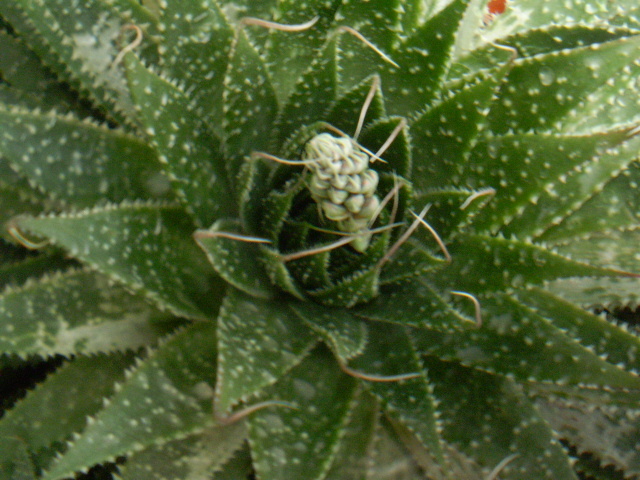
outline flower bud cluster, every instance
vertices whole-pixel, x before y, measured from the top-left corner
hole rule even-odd
[[[340,231],[347,233],[358,233],[366,231],[380,204],[378,197],[375,193],[378,185],[378,174],[369,165],[370,156],[359,148],[352,139],[345,137],[336,137],[326,132],[316,136],[306,144],[304,157],[304,161],[312,161],[309,165],[312,171],[309,188],[313,198],[320,206],[325,217],[336,222]],[[353,246],[362,252],[369,244],[368,236],[364,241],[354,242]]]

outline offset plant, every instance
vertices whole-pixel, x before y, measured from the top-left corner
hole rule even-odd
[[[624,479],[640,475],[640,351],[638,335],[584,307],[636,306],[639,288],[639,133],[640,13],[636,0],[571,2],[512,0],[501,15],[487,15],[487,0],[253,1],[18,0],[0,3],[0,214],[6,226],[1,251],[0,342],[3,364],[64,356],[64,363],[0,419],[0,479],[60,479],[116,459],[123,479],[401,479],[576,479],[580,470],[605,479],[611,464]],[[596,466],[571,455],[592,453]]]

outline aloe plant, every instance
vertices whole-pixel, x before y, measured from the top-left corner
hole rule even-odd
[[[97,465],[116,461],[119,479],[172,479],[576,479],[583,471],[596,478],[640,476],[640,351],[637,332],[594,311],[637,306],[640,266],[638,251],[640,12],[635,0],[571,2],[513,0],[508,3],[482,0],[329,0],[325,1],[169,0],[16,0],[0,3],[0,214],[5,225],[1,247],[0,343],[4,368],[43,359],[63,363],[5,412],[0,422],[0,479],[64,479]]]

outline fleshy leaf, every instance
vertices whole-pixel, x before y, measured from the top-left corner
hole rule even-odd
[[[215,366],[215,324],[211,322],[197,322],[176,335],[160,347],[134,369],[109,402],[97,415],[89,420],[86,428],[64,454],[48,470],[43,478],[47,480],[56,480],[64,478],[76,471],[98,463],[111,460],[118,456],[140,451],[145,448],[202,431],[213,424],[212,402]],[[126,436],[119,434],[123,431],[130,432]]]
[[[216,1],[209,0],[201,1],[185,0],[160,3],[160,15],[158,26],[162,33],[163,63],[162,68],[167,76],[184,82],[184,90],[192,93],[191,103],[195,116],[205,120],[218,136],[222,133],[218,121],[222,113],[222,101],[223,81],[229,56],[233,33]]]
[[[502,134],[509,132],[546,131],[572,123],[572,115],[588,95],[616,75],[628,76],[623,73],[631,58],[637,58],[640,45],[640,36],[635,36],[588,47],[561,51],[516,61],[514,68],[509,73],[500,94],[500,101],[494,103],[487,119],[491,132]],[[544,100],[552,97],[554,101]]]
[[[224,135],[224,149],[228,156],[227,167],[230,179],[236,177],[244,157],[254,151],[269,149],[268,139],[271,126],[275,120],[278,105],[267,71],[262,59],[246,37],[244,29],[239,29],[236,33],[224,82],[225,88],[223,97],[224,107],[223,127]]]
[[[393,381],[368,381],[364,376],[363,385],[382,401],[383,409],[392,417],[408,428],[424,446],[428,448],[435,457],[442,458],[442,451],[438,432],[436,411],[428,380],[410,338],[402,327],[393,324],[380,322],[370,322],[368,326],[369,332],[369,340],[363,353],[350,361],[348,366],[359,373],[375,377],[390,377],[416,374],[412,378],[400,379]]]
[[[367,338],[367,329],[365,324],[351,314],[347,309],[322,307],[310,302],[293,302],[289,305],[297,315],[311,328],[320,334],[341,361],[345,362],[350,358],[362,352],[366,344]]]
[[[128,93],[124,76],[119,69],[114,68],[113,62],[119,52],[119,42],[125,21],[107,7],[106,3],[99,0],[88,0],[82,3],[82,9],[78,6],[70,6],[63,0],[46,1],[40,0],[33,1],[17,0],[16,4],[21,8],[38,32],[38,46],[48,52],[55,59],[54,68],[59,69],[75,82],[79,81],[81,88],[95,98],[109,106],[111,113],[119,117],[122,111],[126,116],[133,117],[133,106]]]
[[[423,278],[415,278],[384,289],[383,294],[371,302],[355,309],[354,314],[372,320],[383,321],[405,325],[431,328],[450,332],[473,325],[472,320],[450,306],[450,303],[431,285]]]
[[[492,290],[502,287],[519,286],[525,282],[530,285],[563,277],[580,276],[624,276],[624,271],[597,267],[561,256],[541,246],[529,242],[482,235],[467,235],[457,239],[449,248],[453,261],[449,266],[440,271],[443,278],[448,278],[449,282],[455,289],[476,292]]]
[[[575,185],[570,190],[562,185],[573,175],[584,185],[578,201],[589,196],[596,191],[596,180],[588,181],[587,172],[595,169],[595,161],[603,165],[598,169],[609,179],[605,166],[610,165],[611,171],[616,171],[629,160],[601,157],[603,152],[620,144],[626,139],[627,133],[622,131],[582,135],[566,135],[537,133],[511,134],[489,137],[478,142],[471,153],[465,171],[465,176],[472,179],[472,188],[492,188],[496,191],[495,195],[474,221],[474,229],[497,231],[510,221],[527,228],[532,221],[540,228],[543,218],[532,219],[531,215],[527,216],[527,222],[523,221],[523,212],[531,203],[536,204],[550,192],[555,191],[553,212],[558,210],[558,198],[563,190],[567,190],[567,195],[562,195],[563,201],[569,196],[579,195]],[[518,175],[527,181],[513,182],[513,175]],[[523,230],[508,226],[509,230],[519,232]],[[531,231],[531,226],[522,233]],[[546,208],[551,211],[551,204]]]
[[[262,298],[270,298],[275,294],[263,264],[258,259],[261,254],[259,244],[245,241],[240,238],[228,238],[221,236],[215,236],[217,232],[228,232],[233,233],[237,231],[239,226],[237,222],[220,220],[214,224],[210,230],[201,230],[196,232],[194,236],[198,244],[203,248],[209,260],[220,276],[232,285],[250,295]]]
[[[128,83],[143,125],[146,132],[157,151],[161,162],[165,165],[175,191],[187,210],[192,214],[199,226],[209,226],[215,219],[229,214],[231,209],[224,163],[219,152],[220,145],[218,139],[208,131],[202,120],[199,119],[187,95],[182,89],[145,67],[135,55],[129,53],[125,58]]]
[[[582,278],[572,278],[560,279],[546,283],[543,288],[551,292],[561,291],[564,299],[584,308],[613,308],[624,306],[634,307],[640,304],[640,277],[615,277],[603,279],[586,277]]]
[[[58,216],[18,219],[19,226],[29,232],[49,238],[53,243],[63,247],[79,258],[119,281],[146,295],[163,307],[179,315],[200,318],[218,302],[222,292],[212,293],[212,272],[204,254],[191,238],[192,227],[183,210],[177,207],[146,204],[125,204]]]
[[[400,73],[394,68],[385,66],[382,73],[382,80],[385,90],[389,112],[396,115],[411,116],[422,110],[433,101],[439,85],[447,72],[457,31],[469,0],[454,0],[418,28],[411,32],[411,36],[395,46],[391,56],[400,67]]]
[[[615,178],[609,181],[598,194],[591,197],[570,214],[557,224],[550,227],[538,237],[542,241],[550,243],[571,241],[575,238],[592,234],[592,232],[608,232],[616,229],[633,228],[640,223],[640,211],[636,208],[640,201],[640,166],[637,162],[633,162]]]
[[[262,300],[250,297],[238,291],[230,291],[221,309],[218,321],[218,369],[216,393],[216,413],[223,416],[230,407],[275,382],[286,372],[299,363],[317,341],[310,331],[283,302]]]
[[[77,119],[71,116],[63,116],[0,107],[0,152],[10,161],[12,166],[42,190],[55,198],[78,207],[89,207],[107,201],[119,202],[125,200],[166,197],[166,190],[154,188],[155,185],[162,184],[161,173],[154,151],[138,139],[120,131]],[[27,153],[24,148],[25,144],[33,145]]]
[[[224,464],[241,445],[246,436],[246,430],[241,422],[233,425],[215,427],[211,427],[203,432],[181,439],[170,441],[162,445],[152,447],[128,457],[125,465],[120,468],[120,477],[124,480],[156,480],[161,479],[200,480],[204,478],[208,478]]]
[[[324,477],[340,444],[340,439],[344,435],[343,426],[348,420],[349,409],[354,392],[355,382],[340,370],[327,350],[321,348],[316,350],[299,365],[264,392],[266,398],[290,403],[296,409],[274,406],[258,411],[249,418],[249,437],[255,469],[259,478],[266,480],[294,479],[307,480],[318,480]]]
[[[525,303],[534,307],[537,313],[547,318],[568,335],[580,341],[581,344],[591,349],[597,354],[612,364],[622,366],[631,371],[640,372],[640,338],[616,326],[601,316],[597,316],[574,305],[552,294],[537,288],[522,292],[518,292],[518,297]]]
[[[518,454],[500,471],[499,478],[506,480],[577,479],[571,468],[568,456],[555,438],[551,430],[532,405],[509,380],[484,373],[466,370],[462,367],[428,358],[426,362],[434,387],[434,395],[439,401],[443,436],[481,464],[487,472],[512,455]]]
[[[64,441],[71,439],[72,435],[84,428],[87,415],[93,415],[103,407],[104,398],[113,394],[116,382],[124,380],[124,370],[132,365],[133,355],[110,354],[86,357],[80,356],[60,368],[43,383],[33,390],[0,420],[0,438],[19,438],[21,442],[30,452],[38,468],[45,468],[53,458],[53,454],[60,449]],[[11,450],[0,449],[0,464],[8,464],[12,463]],[[0,478],[5,479],[2,475],[4,468],[0,472]]]
[[[0,347],[4,353],[13,353],[22,356],[30,355],[51,356],[56,355],[87,354],[132,349],[156,343],[158,339],[176,327],[176,322],[165,322],[171,318],[146,303],[141,297],[132,295],[118,286],[110,286],[107,278],[95,273],[86,271],[73,271],[64,274],[47,277],[39,281],[32,281],[17,289],[7,289],[0,296]]]
[[[504,67],[466,79],[460,84],[464,87],[452,89],[440,102],[426,111],[411,124],[412,143],[414,151],[413,183],[415,189],[419,192],[432,188],[463,183],[461,176],[466,161],[465,156],[472,145],[484,123],[488,108],[500,82],[511,67],[508,62]],[[488,187],[482,184],[482,188]]]
[[[626,479],[640,474],[640,455],[637,449],[637,442],[640,426],[638,419],[640,412],[640,391],[623,393],[627,400],[623,403],[619,402],[620,394],[616,392],[584,390],[568,397],[563,392],[556,394],[546,392],[544,387],[535,393],[534,402],[547,422],[557,431],[560,436],[575,445],[579,453],[587,453],[599,460],[602,465],[612,465],[622,470]]]
[[[480,303],[485,320],[482,326],[473,331],[444,333],[422,329],[411,332],[418,350],[424,354],[434,356],[446,361],[456,362],[487,372],[505,375],[522,382],[552,382],[575,385],[580,384],[606,386],[613,388],[640,388],[640,380],[637,376],[605,361],[589,349],[580,345],[548,320],[529,308],[508,297],[495,299],[481,298]]]
[[[287,32],[274,29],[270,30],[264,53],[263,53],[275,93],[281,103],[290,96],[295,83],[316,57],[327,36],[327,32],[336,10],[343,0],[314,0],[302,3],[295,0],[279,0],[278,5],[279,14],[278,23],[295,25],[305,23],[318,16],[316,23],[310,28],[301,32]]]
[[[333,463],[325,478],[332,480],[364,480],[367,465],[369,461],[369,454],[378,422],[378,403],[375,398],[360,386],[356,391],[351,404],[347,423],[343,426],[344,432],[334,458]]]

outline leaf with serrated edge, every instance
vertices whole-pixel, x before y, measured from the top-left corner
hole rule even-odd
[[[573,338],[612,364],[621,366],[630,371],[640,372],[640,338],[618,327],[601,316],[597,316],[583,309],[539,288],[516,293],[517,297],[526,304],[534,308],[537,313],[547,318],[556,326],[562,329],[564,333]]]
[[[87,357],[80,356],[61,367],[33,390],[12,409],[4,414],[0,422],[0,438],[19,438],[34,456],[39,468],[44,468],[53,459],[53,455],[60,447],[64,441],[71,439],[72,435],[84,428],[87,415],[93,415],[103,407],[104,399],[113,394],[116,382],[121,382],[125,376],[124,371],[133,364],[133,355],[112,354]],[[0,449],[0,464],[11,461],[10,450]]]
[[[158,152],[160,161],[165,165],[175,191],[178,197],[193,216],[198,226],[207,227],[217,218],[228,215],[231,211],[228,183],[226,179],[225,165],[219,151],[220,147],[219,140],[208,131],[206,127],[193,110],[192,104],[186,93],[176,85],[147,68],[134,54],[130,53],[125,56],[128,84],[135,102],[139,117],[150,140]]]
[[[119,479],[126,480],[200,480],[211,477],[241,446],[247,433],[242,422],[226,426],[212,427],[200,433],[182,439],[174,440],[158,446],[154,446],[128,457],[125,465],[120,467]]]
[[[167,191],[157,191],[152,187],[160,181],[161,170],[154,151],[138,139],[118,130],[80,120],[68,115],[45,114],[17,109],[6,109],[0,105],[0,151],[10,162],[13,167],[35,185],[55,198],[77,207],[90,207],[102,202],[166,197]],[[24,148],[26,144],[31,145],[27,154]]]
[[[385,322],[368,322],[369,340],[363,353],[349,361],[349,367],[365,375],[385,377],[416,374],[414,378],[383,382],[363,380],[363,385],[381,400],[384,409],[390,416],[406,426],[421,443],[430,449],[435,458],[443,458],[439,435],[437,429],[436,412],[428,381],[413,345],[403,327]]]
[[[49,238],[52,242],[69,250],[72,255],[97,268],[104,273],[143,293],[163,307],[179,315],[203,319],[205,312],[213,312],[222,292],[213,293],[212,276],[213,272],[204,254],[191,238],[192,226],[180,207],[137,203],[112,206],[65,215],[34,218],[21,218],[17,220],[20,227],[26,231]]]
[[[92,96],[110,107],[110,113],[122,119],[121,111],[129,118],[133,118],[133,107],[124,76],[119,68],[114,68],[113,61],[118,55],[122,28],[126,22],[101,0],[86,0],[80,5],[70,5],[64,0],[18,0],[14,2],[22,9],[42,37],[38,39],[43,47],[55,59],[54,66],[74,81],[79,81],[83,90],[89,92]]]
[[[227,168],[230,178],[235,178],[240,169],[243,157],[257,150],[268,150],[269,133],[276,116],[278,106],[274,91],[271,85],[267,71],[262,59],[246,37],[244,29],[239,29],[236,34],[229,63],[224,82],[225,88],[223,96],[224,108],[223,126],[224,136],[224,149],[228,155],[227,162]]]
[[[260,256],[260,249],[259,244],[244,240],[240,238],[228,238],[224,236],[216,236],[216,232],[228,232],[233,233],[239,230],[238,222],[226,220],[218,220],[210,229],[197,231],[194,236],[197,242],[207,255],[209,260],[220,276],[235,287],[251,295],[262,298],[271,298],[274,294],[274,289],[270,281],[263,264],[257,260]]]
[[[318,480],[323,478],[340,445],[340,440],[344,433],[343,424],[348,421],[348,413],[356,382],[340,370],[327,349],[317,348],[301,363],[264,392],[264,398],[287,402],[296,409],[274,406],[258,411],[249,418],[249,441],[258,478],[266,480],[294,479],[305,480]]]
[[[516,61],[514,67],[508,75],[500,93],[500,101],[494,102],[487,120],[490,130],[495,133],[536,131],[540,132],[563,127],[566,122],[571,126],[573,113],[590,93],[596,91],[609,79],[618,75],[630,77],[623,72],[632,58],[637,58],[640,52],[640,36],[631,37],[582,48],[560,51]],[[554,101],[545,100],[553,97]]]
[[[375,397],[360,386],[356,391],[351,403],[348,420],[344,427],[344,433],[342,437],[331,466],[326,475],[326,480],[364,480],[365,471],[369,460],[368,456],[372,446],[374,435],[378,422],[378,403]]]
[[[453,286],[455,290],[463,290],[469,292],[493,291],[502,288],[521,286],[524,282],[533,285],[563,277],[580,276],[607,277],[620,277],[633,275],[618,270],[594,266],[565,257],[539,245],[524,241],[484,235],[471,235],[459,236],[448,248],[452,258],[451,264],[439,271],[441,283]]]
[[[122,351],[156,343],[159,338],[174,329],[177,322],[167,322],[172,317],[158,311],[140,297],[127,292],[119,286],[110,286],[107,277],[88,271],[72,271],[67,273],[49,276],[37,281],[31,281],[19,288],[9,288],[0,295],[0,349],[6,354],[51,356],[55,355],[88,354],[113,351]]]
[[[308,326],[318,332],[343,363],[350,358],[360,353],[364,349],[368,335],[366,325],[346,309],[338,308],[330,309],[326,307],[322,307],[310,302],[291,302],[289,306]]]
[[[372,320],[383,321],[405,325],[431,328],[450,332],[467,328],[473,324],[471,320],[451,306],[433,286],[423,278],[414,278],[385,289],[382,295],[365,305],[356,307],[353,311],[355,315]]]
[[[210,0],[184,0],[161,3],[158,27],[162,34],[163,63],[162,68],[166,75],[183,83],[186,91],[192,92],[192,101],[195,108],[194,115],[205,120],[218,136],[221,132],[218,122],[222,112],[222,87],[232,41],[233,33],[216,1]]]
[[[603,278],[583,277],[560,279],[545,283],[544,288],[552,293],[561,291],[564,299],[584,308],[614,308],[628,306],[634,309],[640,304],[640,277],[623,277]]]
[[[467,160],[465,156],[483,127],[488,108],[501,81],[512,65],[507,64],[490,72],[484,72],[461,82],[462,88],[452,89],[441,101],[424,112],[411,124],[412,144],[414,152],[420,152],[420,157],[414,154],[413,182],[415,190],[419,192],[432,188],[438,188],[446,185],[467,186],[461,174]],[[487,184],[479,187],[486,188]],[[441,128],[444,124],[448,128]]]
[[[511,382],[504,378],[467,370],[462,367],[428,358],[426,364],[434,386],[434,395],[439,401],[443,437],[455,445],[483,466],[487,474],[497,465],[511,455],[518,454],[500,472],[499,478],[505,480],[538,480],[577,479],[571,468],[568,456],[545,421],[541,418],[533,406]]]
[[[463,332],[446,333],[423,329],[410,331],[417,348],[422,354],[436,356],[447,361],[455,362],[484,371],[507,376],[522,382],[554,382],[559,384],[607,386],[613,388],[640,388],[640,380],[637,376],[609,363],[565,334],[548,320],[516,300],[505,295],[495,296],[499,298],[480,298],[484,324],[477,329]]]
[[[282,302],[256,299],[238,291],[234,290],[229,293],[222,306],[218,321],[218,347],[219,351],[216,393],[216,413],[223,416],[230,407],[276,381],[286,372],[299,363],[317,341],[307,326]]]
[[[534,402],[543,418],[556,430],[561,437],[567,439],[577,449],[578,453],[588,453],[599,460],[604,465],[614,465],[625,473],[624,478],[632,478],[640,473],[640,455],[637,448],[637,440],[640,435],[640,391],[622,393],[629,399],[625,403],[618,402],[619,392],[587,391],[587,395],[566,396],[562,393],[556,394],[545,392],[543,388],[534,396]]]
[[[213,424],[212,400],[215,371],[215,324],[211,322],[197,322],[175,335],[138,364],[105,407],[92,418],[80,436],[70,445],[68,450],[50,467],[44,476],[44,480],[58,480],[98,463],[112,460],[118,456],[140,451],[147,447],[163,443],[202,431]],[[125,436],[120,433],[124,431],[129,433]]]

